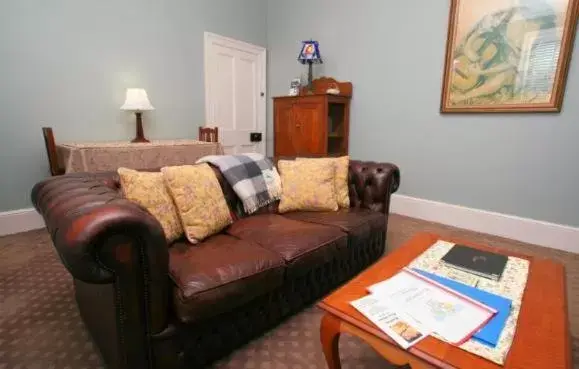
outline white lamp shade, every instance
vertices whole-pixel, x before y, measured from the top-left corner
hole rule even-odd
[[[128,88],[126,91],[126,99],[124,103],[121,107],[121,110],[138,111],[154,110],[155,109],[150,102],[148,98],[147,93],[145,89],[137,88]]]

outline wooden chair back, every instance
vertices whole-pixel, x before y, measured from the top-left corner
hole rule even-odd
[[[211,142],[217,142],[219,141],[218,136],[218,127],[199,127],[199,132],[198,136],[200,141]]]
[[[65,173],[64,169],[60,167],[57,154],[56,145],[53,132],[51,127],[43,127],[42,130],[46,148],[50,170],[52,176],[61,175]]]

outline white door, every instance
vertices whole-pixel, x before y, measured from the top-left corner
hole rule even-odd
[[[205,84],[206,106],[206,119],[205,126],[219,127],[219,140],[223,147],[226,154],[236,154],[253,152],[265,154],[266,122],[266,99],[265,95],[266,81],[266,52],[265,48],[206,32],[205,37]]]

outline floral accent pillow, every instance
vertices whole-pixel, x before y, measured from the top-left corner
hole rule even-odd
[[[191,243],[196,243],[220,231],[232,223],[232,217],[216,175],[207,163],[202,164],[164,167],[161,170],[168,190],[176,205],[178,214],[186,236]]]
[[[183,235],[183,229],[174,203],[170,195],[165,186],[162,173],[158,172],[141,172],[131,169],[121,167],[117,171],[120,177],[121,188],[125,198],[142,206],[158,220],[162,227],[168,243],[171,243]]]
[[[338,205],[336,201],[334,181],[335,169],[334,163],[329,161],[305,160],[296,161],[284,160],[278,161],[278,170],[280,174],[282,186],[282,194],[278,212],[283,213],[296,210],[313,211],[334,211],[338,210]]]
[[[335,172],[334,181],[336,198],[339,208],[349,208],[350,204],[348,183],[349,163],[349,156],[341,156],[343,157],[329,158],[297,158],[297,160],[303,160],[326,161],[332,162],[335,166]]]

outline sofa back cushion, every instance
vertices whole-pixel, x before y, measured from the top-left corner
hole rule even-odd
[[[242,203],[241,202],[228,182],[224,177],[218,168],[210,164],[209,164],[219,182],[221,188],[228,206],[231,210],[231,214],[234,219],[244,216]],[[108,187],[118,192],[120,196],[124,196],[121,189],[120,177],[117,172],[102,172],[98,175],[102,175],[104,184]],[[156,172],[160,173],[161,168],[146,168],[137,170],[142,173],[152,172]]]
[[[338,204],[339,208],[350,208],[348,179],[349,165],[349,156],[343,156],[341,157],[306,158],[299,157],[295,159],[299,161],[304,160],[316,161],[324,163],[325,162],[335,166],[334,183],[336,200]]]
[[[141,172],[126,168],[119,168],[118,171],[121,190],[125,198],[138,204],[148,210],[157,220],[161,225],[168,243],[172,243],[183,235],[183,229],[177,213],[177,210],[169,193],[165,187],[162,174],[158,172]]]
[[[199,164],[197,165],[189,165],[165,167],[161,169],[165,184],[174,201],[187,239],[192,243],[196,243],[220,231],[232,222],[232,217],[219,183],[211,167],[207,164]]]
[[[309,160],[296,161],[290,160],[279,160],[278,165],[282,183],[282,194],[279,209],[280,213],[297,210],[314,211],[334,211],[338,210],[338,204],[336,200],[334,179],[336,165],[331,161]]]

